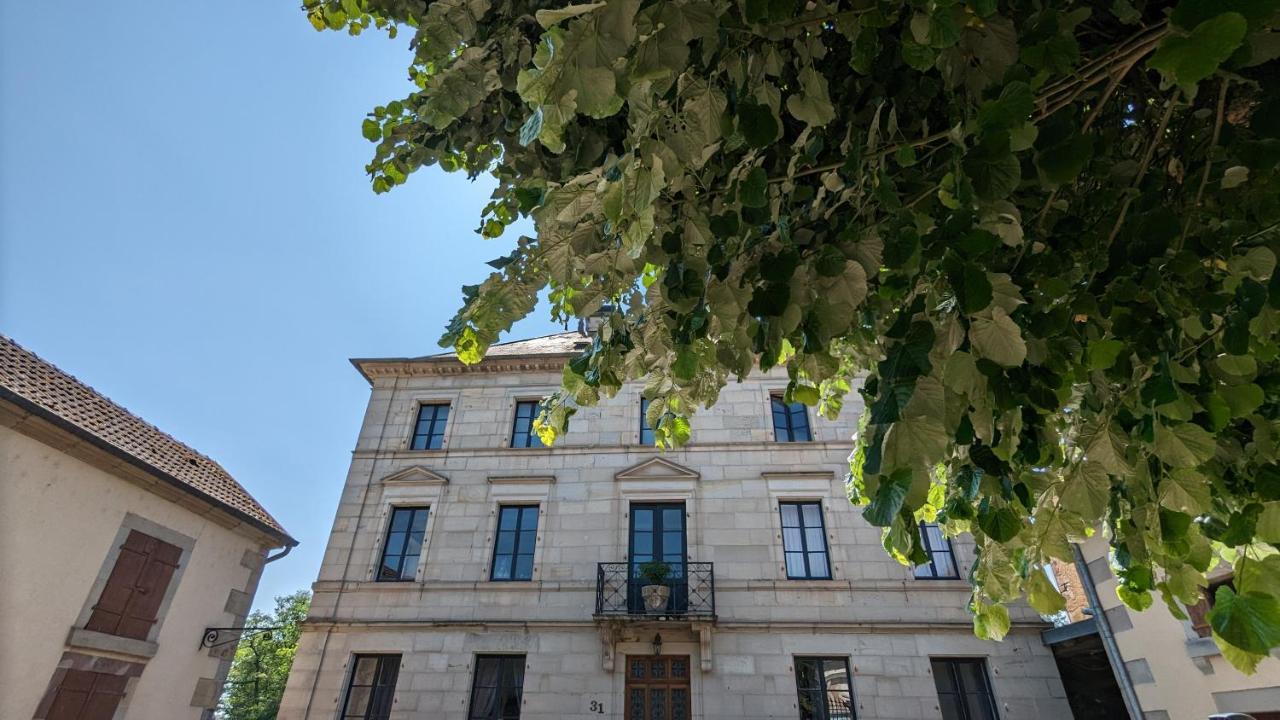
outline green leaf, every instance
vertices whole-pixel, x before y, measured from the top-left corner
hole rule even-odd
[[[969,332],[969,338],[977,355],[1006,367],[1015,367],[1021,365],[1026,359],[1027,349],[1019,328],[1002,308],[996,307],[991,310],[991,317],[974,316]]]
[[[382,138],[382,132],[381,127],[378,122],[369,118],[365,118],[362,123],[362,134],[364,138],[372,142],[379,142]]]
[[[1149,590],[1141,590],[1132,588],[1127,585],[1119,584],[1116,591],[1118,597],[1126,606],[1135,611],[1141,612],[1151,607],[1153,600]]]
[[[1275,0],[1180,0],[1169,19],[1173,24],[1186,30],[1192,30],[1203,22],[1228,11],[1239,13],[1245,17],[1251,29],[1256,29],[1273,19],[1280,8],[1280,3]]]
[[[1231,412],[1232,418],[1248,416],[1264,402],[1264,394],[1262,388],[1255,384],[1250,383],[1242,385],[1220,387],[1217,392],[1225,401]]]
[[[1159,71],[1190,93],[1198,83],[1212,75],[1232,54],[1242,44],[1247,28],[1247,21],[1239,13],[1227,12],[1198,24],[1189,36],[1170,35],[1163,40],[1158,50],[1148,61],[1149,66]]]
[[[910,469],[901,469],[888,476],[881,476],[879,486],[867,507],[863,510],[863,516],[870,524],[880,527],[889,527],[902,508],[912,482],[912,473]]]
[[[772,110],[766,105],[744,102],[739,106],[738,115],[738,129],[750,147],[763,148],[772,144],[778,136],[780,129]]]
[[[1022,528],[1022,523],[1019,515],[1010,508],[1003,507],[998,509],[988,508],[979,510],[978,517],[978,525],[985,534],[996,542],[1005,543],[1016,537]]]
[[[1031,569],[1025,586],[1028,602],[1035,610],[1043,616],[1051,616],[1063,611],[1066,607],[1065,600],[1062,595],[1052,584],[1043,570],[1039,569]]]
[[[992,286],[984,270],[971,263],[960,263],[956,262],[948,272],[948,277],[955,293],[959,309],[965,314],[974,314],[987,308],[991,303],[993,297]]]
[[[1113,338],[1096,340],[1089,343],[1088,350],[1088,365],[1090,370],[1105,370],[1111,368],[1115,363],[1119,355],[1128,345],[1123,341]]]
[[[1003,199],[1016,189],[1021,179],[1021,167],[1017,158],[1010,149],[1010,140],[1008,132],[985,136],[977,146],[968,152],[963,161],[963,167],[966,175],[970,178],[975,192],[981,199],[991,201]]]
[[[1257,592],[1246,592],[1238,595],[1228,586],[1222,586],[1217,589],[1213,606],[1207,617],[1215,633],[1229,644],[1250,653],[1267,654],[1274,647],[1280,644],[1280,602],[1273,596]]]
[[[1280,501],[1264,502],[1264,509],[1257,520],[1256,535],[1259,540],[1275,545],[1280,544]]]
[[[757,166],[750,171],[741,183],[739,190],[739,201],[746,207],[765,207],[768,203],[767,191],[768,187],[768,177],[766,171],[761,167]]]
[[[974,618],[974,632],[979,638],[994,641],[1001,641],[1007,634],[1010,627],[1010,620],[1007,608],[998,604],[981,604],[975,609]]]
[[[1163,507],[1194,516],[1198,515],[1208,510],[1210,505],[1210,488],[1203,475],[1191,470],[1182,469],[1169,472],[1160,479],[1158,489],[1159,504]]]
[[[801,92],[787,97],[786,107],[793,117],[812,126],[823,126],[835,118],[836,113],[828,95],[826,79],[810,65],[799,73]]]
[[[565,20],[588,13],[605,6],[606,2],[599,2],[590,4],[572,5],[557,9],[540,9],[536,11],[535,18],[539,25],[547,29]]]
[[[1196,424],[1184,423],[1171,427],[1160,424],[1156,426],[1153,448],[1156,456],[1162,461],[1174,468],[1193,468],[1212,458],[1216,449],[1216,442],[1212,435]]]
[[[987,132],[1003,131],[1024,125],[1034,109],[1034,96],[1029,85],[1021,81],[1014,81],[1006,85],[997,99],[984,102],[979,110],[978,123],[982,131]]]
[[[1088,164],[1092,157],[1094,141],[1092,135],[1075,134],[1069,138],[1037,153],[1035,157],[1035,162],[1042,180],[1049,188],[1072,183]]]
[[[1087,460],[1075,465],[1064,479],[1062,489],[1059,496],[1062,508],[1079,514],[1089,524],[1100,518],[1110,499],[1111,489],[1110,478],[1100,463]]]
[[[1249,180],[1249,168],[1242,166],[1232,166],[1225,170],[1220,184],[1223,190],[1237,188]]]

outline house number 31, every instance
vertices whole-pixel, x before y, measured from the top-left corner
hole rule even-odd
[[[595,700],[590,701],[590,712],[601,714],[605,713],[604,705],[602,702]]]

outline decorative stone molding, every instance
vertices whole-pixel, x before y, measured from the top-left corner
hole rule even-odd
[[[603,670],[607,672],[613,672],[615,668],[616,656],[616,647],[621,635],[621,623],[613,621],[607,621],[599,624],[598,629],[600,634]]]
[[[440,485],[449,483],[448,478],[421,465],[415,465],[400,470],[383,477],[379,482],[384,485],[391,484],[413,484],[418,485],[427,484]]]
[[[686,480],[695,481],[700,478],[700,474],[691,469],[659,457],[654,457],[615,473],[615,481],[654,480]]]
[[[475,365],[466,365],[454,358],[388,361],[380,360],[352,360],[358,369],[370,382],[379,377],[430,376],[442,376],[468,374],[499,374],[525,372],[544,372],[561,373],[567,363],[575,355],[569,354],[520,357],[510,357],[487,359]]]
[[[554,483],[556,479],[554,475],[533,476],[531,475],[513,475],[509,476],[504,475],[500,476],[489,476],[487,479],[489,484],[493,485],[500,484],[516,484],[533,485],[550,484]]]
[[[118,636],[80,628],[71,628],[66,644],[69,649],[87,651],[91,654],[104,653],[127,657],[132,661],[143,663],[155,655],[158,649],[157,643]]]
[[[692,624],[692,628],[697,634],[699,639],[700,649],[699,653],[700,659],[700,668],[705,673],[710,673],[713,667],[712,650],[712,635],[713,623],[709,622],[696,622]]]

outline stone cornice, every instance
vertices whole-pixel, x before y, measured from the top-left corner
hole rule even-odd
[[[454,357],[381,359],[351,359],[352,363],[371,385],[376,378],[415,376],[444,376],[468,374],[490,374],[544,372],[560,373],[574,354],[549,354],[547,355],[507,356],[489,357],[474,365],[467,365]]]

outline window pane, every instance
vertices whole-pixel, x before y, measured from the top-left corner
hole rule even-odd
[[[803,550],[802,539],[802,530],[795,528],[784,528],[783,533],[784,545],[784,549],[788,551],[799,551]]]
[[[528,580],[532,578],[533,559],[532,555],[520,555],[516,557],[515,572],[513,579]]]
[[[820,687],[819,683],[817,663],[815,660],[808,658],[797,658],[795,661],[798,687],[805,689]]]
[[[969,713],[969,720],[995,720],[991,712],[991,707],[986,693],[970,693],[965,696],[965,703]]]
[[[377,659],[373,657],[359,657],[356,661],[356,666],[353,676],[353,684],[360,685],[373,685],[376,676]]]
[[[958,573],[952,554],[948,552],[933,553],[933,565],[938,576],[943,577],[956,577]]]
[[[821,551],[825,546],[823,530],[820,528],[807,527],[805,531],[806,548],[811,551]]]
[[[522,530],[519,534],[519,551],[523,553],[528,552],[532,552],[536,543],[536,531],[532,530]]]
[[[653,551],[652,542],[652,533],[644,532],[639,532],[634,535],[634,546],[633,551],[636,556],[651,556]]]
[[[408,536],[408,541],[405,552],[406,555],[419,555],[421,551],[421,547],[423,539],[421,533],[414,533]]]
[[[397,508],[393,510],[390,528],[393,531],[404,531],[408,529],[409,523],[411,516],[411,511],[401,508]]]
[[[653,530],[653,511],[648,509],[635,510],[633,518],[634,529],[639,530]]]
[[[820,504],[816,503],[806,503],[801,506],[803,513],[803,519],[806,527],[817,528],[821,528],[823,524],[822,521]]]
[[[807,576],[807,572],[805,566],[803,553],[793,553],[789,552],[785,554],[786,560],[787,576],[793,578],[802,578]]]
[[[527,507],[522,509],[521,526],[522,530],[537,530],[538,514],[539,511],[537,507]]]
[[[663,510],[663,529],[667,531],[678,531],[683,528],[683,509],[679,508],[667,508]]]
[[[510,554],[515,552],[515,539],[516,533],[509,531],[503,531],[498,533],[497,546],[496,545],[498,554]]]
[[[511,579],[513,559],[511,555],[500,555],[495,558],[494,565],[494,578],[499,579]]]
[[[393,531],[388,535],[387,544],[387,551],[391,553],[399,554],[403,552],[407,535],[403,532]]]
[[[799,524],[800,512],[798,506],[793,503],[783,503],[781,507],[782,522],[784,527],[797,527]]]
[[[399,579],[400,573],[400,556],[395,555],[384,558],[379,570],[379,579],[391,580],[395,580]]]
[[[827,560],[825,553],[814,553],[812,552],[808,554],[810,576],[816,578],[824,578],[830,575]]]

